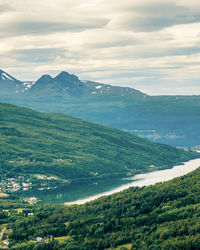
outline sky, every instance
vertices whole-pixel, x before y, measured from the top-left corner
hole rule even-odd
[[[75,74],[82,80],[91,80],[119,86],[128,86],[142,91],[150,95],[171,94],[200,94],[200,1],[194,0],[89,0],[0,0],[0,68],[20,80],[37,80],[42,74],[49,74],[55,76],[61,71],[66,71]]]

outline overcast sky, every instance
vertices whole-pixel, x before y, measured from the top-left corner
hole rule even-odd
[[[0,0],[0,68],[21,80],[35,80],[43,74],[50,74],[54,76],[61,71],[66,71],[78,75],[80,79],[94,80],[114,85],[129,86],[140,90],[148,94],[200,94],[200,1],[194,0],[85,0]]]

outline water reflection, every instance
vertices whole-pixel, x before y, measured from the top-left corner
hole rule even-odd
[[[132,181],[130,182],[132,183],[125,184],[106,192],[101,193],[82,199],[76,200],[72,202],[66,202],[66,204],[83,204],[89,201],[95,200],[96,199],[102,196],[109,195],[122,191],[130,187],[137,186],[141,187],[144,186],[151,185],[156,183],[170,180],[176,177],[182,176],[196,169],[200,166],[200,159],[195,159],[184,163],[183,165],[174,166],[173,168],[164,170],[157,171],[145,174],[139,174],[127,179]]]
[[[70,202],[78,199],[82,199],[86,197],[89,197],[95,194],[101,193],[106,191],[111,190],[125,184],[132,182],[132,180],[111,179],[111,180],[102,181],[98,182],[90,183],[86,183],[66,184],[63,186],[59,188],[50,190],[40,190],[32,191],[32,190],[21,192],[20,191],[19,196],[24,198],[29,197],[35,197],[40,200],[41,200],[42,203],[61,203]]]
[[[72,184],[67,184],[57,189],[52,190],[34,191],[27,191],[20,194],[21,197],[35,197],[41,200],[42,203],[54,203],[77,204],[82,204],[89,201],[96,199],[102,196],[109,195],[123,190],[133,186],[145,186],[173,179],[173,178],[184,175],[194,170],[200,166],[200,159],[195,159],[184,163],[184,165],[175,166],[171,169],[157,171],[145,174],[139,174],[133,177],[124,179],[112,179],[101,182]]]

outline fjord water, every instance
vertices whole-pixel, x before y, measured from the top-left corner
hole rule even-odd
[[[128,179],[133,181],[131,183],[125,184],[118,187],[110,190],[106,192],[91,196],[84,199],[80,199],[72,202],[68,202],[65,204],[83,204],[89,201],[95,200],[96,199],[102,196],[109,195],[122,191],[130,187],[134,187],[138,186],[139,187],[151,185],[156,183],[161,182],[167,181],[173,179],[173,178],[182,176],[196,169],[200,166],[200,158],[192,160],[186,162],[182,165],[177,165],[170,169],[168,169],[157,171],[152,172],[144,174],[139,174],[129,178]]]
[[[200,158],[183,163],[183,165],[174,166],[174,168],[157,171],[152,172],[144,174],[139,174],[129,178],[123,179],[112,179],[104,181],[91,183],[83,183],[69,184],[65,185],[60,188],[51,190],[35,191],[30,191],[24,192],[19,195],[22,197],[35,197],[39,199],[43,203],[54,203],[77,204],[82,204],[86,202],[94,200],[102,196],[109,195],[114,193],[119,192],[130,187],[139,186],[139,187],[144,186],[151,185],[156,183],[170,180],[176,177],[182,176],[196,169],[200,166]]]
[[[106,192],[106,191],[114,189],[122,185],[132,182],[133,181],[128,180],[118,179],[107,179],[109,180],[100,181],[79,183],[67,184],[63,185],[63,186],[56,189],[46,190],[42,190],[31,191],[33,190],[21,192],[20,191],[19,196],[24,198],[31,197],[35,197],[40,200],[41,200],[42,203],[59,203],[72,202],[76,200],[83,199],[87,197],[90,197],[97,194]]]

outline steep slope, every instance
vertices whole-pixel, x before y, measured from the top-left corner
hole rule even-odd
[[[32,95],[30,96],[35,97],[42,96],[48,98],[57,97],[61,97],[65,96],[69,97],[70,96],[68,95],[77,97],[79,96],[83,93],[84,89],[84,84],[79,80],[77,76],[70,74],[66,72],[61,72],[61,73],[54,78],[53,78],[49,75],[44,75],[37,81],[35,83],[26,93],[25,95]]]
[[[131,188],[115,195],[108,197],[104,197],[95,201],[82,206],[75,207],[65,214],[68,220],[67,229],[64,235],[68,235],[72,236],[73,244],[78,246],[82,249],[107,249],[110,247],[115,247],[129,243],[133,247],[130,249],[199,249],[200,243],[200,234],[199,229],[200,213],[199,209],[200,201],[200,168],[192,173],[165,183],[161,183],[151,186],[140,188]]]
[[[157,144],[135,136],[125,132],[95,124],[67,116],[55,114],[44,114],[27,109],[5,104],[0,104],[0,115],[1,119],[0,126],[0,135],[1,143],[0,148],[1,170],[1,176],[14,176],[40,174],[57,177],[69,180],[78,179],[87,180],[91,178],[120,177],[141,172],[145,172],[156,169],[162,169],[198,156],[198,153],[189,152],[166,145]]]
[[[72,74],[70,74],[67,72],[61,72],[60,74],[55,77],[55,79],[59,84],[60,88],[64,91],[73,96],[77,96],[75,97],[81,96],[82,93],[83,95],[84,87],[85,87],[83,83],[78,79],[78,77]]]
[[[66,207],[60,206],[34,206],[24,209],[22,214],[15,212],[23,209],[25,205],[19,203],[17,207],[16,201],[12,201],[13,206],[10,205],[11,200],[5,199],[0,201],[1,207],[5,209],[9,209],[10,216],[5,212],[1,214],[2,224],[10,221],[10,226],[13,230],[9,237],[10,243],[18,249],[42,249],[85,249],[152,249],[165,250],[172,249],[199,249],[200,241],[200,168],[195,171],[185,176],[163,183],[141,188],[132,188],[111,196],[101,198],[95,201],[79,206]],[[35,237],[42,237],[42,239],[51,238],[50,235],[56,238],[40,243],[34,243]],[[31,212],[33,216],[25,216]],[[12,209],[12,207],[19,208],[18,210]]]
[[[2,70],[0,70],[0,96],[1,98],[7,96],[7,97],[11,96],[12,98],[17,96],[29,89],[33,84],[33,82],[32,81],[28,81],[24,82],[18,80],[9,74]]]
[[[25,87],[24,88],[23,82],[20,81],[16,79],[10,75],[5,72],[1,70],[0,71],[0,95],[10,95],[15,94],[23,91]]]

